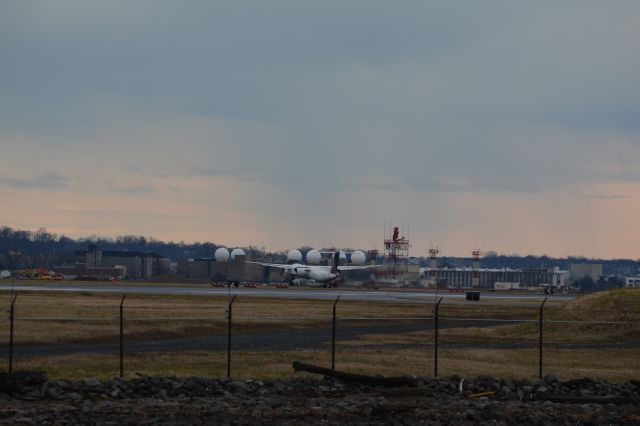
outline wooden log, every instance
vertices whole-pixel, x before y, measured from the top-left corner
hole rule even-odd
[[[345,382],[367,384],[367,385],[388,387],[417,386],[417,380],[413,378],[404,376],[400,377],[394,377],[372,376],[356,374],[338,371],[309,364],[293,361],[293,368],[295,372],[302,371],[326,376],[338,379]]]

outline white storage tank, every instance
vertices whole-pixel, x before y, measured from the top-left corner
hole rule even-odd
[[[302,254],[300,250],[295,249],[288,251],[287,257],[287,261],[289,262],[293,262],[297,263],[302,261]]]
[[[359,266],[364,264],[366,260],[366,255],[361,251],[356,251],[351,254],[351,263]]]
[[[229,250],[223,247],[219,247],[215,252],[214,255],[216,262],[228,262],[230,255]]]
[[[245,254],[244,250],[240,248],[235,248],[237,249],[232,250],[230,256],[231,260],[235,260],[235,257],[239,255],[240,256],[245,256]]]
[[[321,257],[321,253],[317,250],[313,249],[309,251],[308,251],[306,255],[306,260],[308,264],[311,264],[316,265],[320,263]]]

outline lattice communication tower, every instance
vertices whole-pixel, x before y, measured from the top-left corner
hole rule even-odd
[[[409,252],[410,244],[408,238],[399,235],[399,228],[394,226],[392,235],[386,237],[384,241],[385,263],[390,274],[395,275],[406,273],[408,269]]]

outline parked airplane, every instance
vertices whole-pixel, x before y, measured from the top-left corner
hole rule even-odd
[[[299,263],[289,264],[275,264],[247,261],[247,263],[259,264],[265,267],[277,268],[281,270],[293,279],[310,279],[322,284],[325,288],[335,286],[336,282],[340,279],[340,275],[342,271],[367,269],[379,265],[355,266],[351,266],[339,265],[341,255],[341,251],[336,251],[333,256],[333,265],[308,265]]]

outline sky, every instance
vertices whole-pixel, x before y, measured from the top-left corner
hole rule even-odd
[[[0,2],[0,224],[23,229],[43,228],[73,237],[135,234],[176,241],[210,241],[229,246],[263,245],[271,249],[329,246],[382,249],[385,223],[403,227],[412,244],[411,255],[424,256],[430,240],[446,255],[469,256],[473,249],[534,255],[638,258],[640,186],[640,2],[634,0],[516,1],[378,1],[374,0],[172,1],[9,0]]]

